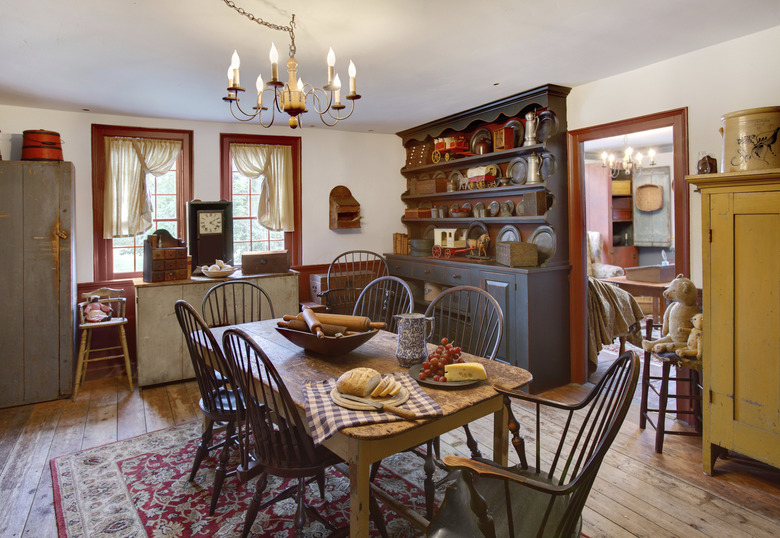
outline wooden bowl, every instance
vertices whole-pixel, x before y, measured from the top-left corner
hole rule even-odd
[[[320,339],[313,333],[295,330],[283,327],[276,327],[276,330],[291,342],[297,346],[309,351],[323,355],[332,356],[338,356],[347,354],[369,340],[378,333],[378,329],[339,337],[326,336]]]

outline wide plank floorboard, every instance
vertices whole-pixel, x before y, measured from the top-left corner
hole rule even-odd
[[[629,414],[605,459],[583,512],[583,532],[590,537],[763,537],[775,536],[780,525],[780,471],[738,455],[717,462],[715,477],[702,474],[700,437],[666,436],[663,455],[654,454],[654,430],[649,427],[643,431],[638,429],[639,392],[637,391]],[[130,391],[123,377],[86,382],[76,400],[63,400],[0,410],[0,507],[0,536],[57,537],[49,460],[57,456],[135,436],[166,427],[201,418],[197,384],[191,381]],[[471,430],[484,456],[492,455],[492,417],[486,417],[471,424]],[[470,456],[462,428],[441,436],[442,455]],[[534,459],[533,413],[531,408],[515,404],[515,412],[525,436],[529,461]],[[594,385],[588,383],[583,385],[568,385],[543,394],[550,399],[571,402],[581,399]],[[545,416],[543,450],[553,443],[563,424],[560,415]],[[517,463],[518,457],[510,446],[509,463]],[[676,423],[675,428],[686,429],[687,425]],[[597,375],[606,369],[600,366]]]

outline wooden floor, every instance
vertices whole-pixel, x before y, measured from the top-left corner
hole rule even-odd
[[[698,437],[666,436],[663,455],[653,452],[654,432],[638,430],[638,390],[635,403],[601,468],[583,513],[583,532],[592,538],[631,536],[662,537],[767,537],[780,535],[780,471],[738,456],[717,463],[717,476],[707,477],[701,471],[701,443]],[[63,400],[0,410],[0,537],[57,537],[49,462],[51,458],[199,418],[197,386],[192,381],[130,392],[123,378],[88,381],[75,400]],[[568,385],[545,395],[562,401],[577,401],[591,386]],[[444,453],[468,455],[460,429],[442,438]],[[471,426],[486,454],[490,453],[491,419],[485,419]],[[528,409],[517,408],[518,416],[530,421]]]

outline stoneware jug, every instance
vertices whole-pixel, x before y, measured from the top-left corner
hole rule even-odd
[[[406,313],[393,316],[398,320],[398,343],[396,355],[400,366],[407,368],[415,364],[421,363],[427,356],[427,350],[426,343],[428,335],[433,332],[434,324],[434,318],[425,316],[419,313]],[[430,322],[430,328],[427,327]]]

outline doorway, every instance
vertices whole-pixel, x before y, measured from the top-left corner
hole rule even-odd
[[[568,132],[569,186],[569,244],[570,262],[572,266],[570,277],[570,309],[571,377],[573,383],[583,383],[587,381],[587,285],[586,262],[586,238],[585,173],[584,144],[589,141],[606,138],[623,136],[642,131],[671,127],[673,135],[673,158],[671,166],[673,171],[672,193],[674,208],[674,243],[676,272],[689,276],[690,269],[689,250],[689,224],[688,187],[684,178],[688,171],[687,107]]]

